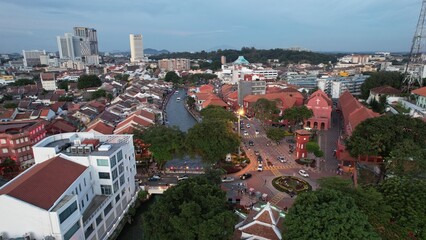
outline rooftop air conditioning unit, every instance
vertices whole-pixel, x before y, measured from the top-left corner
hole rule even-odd
[[[78,153],[79,154],[83,154],[84,152],[84,146],[82,145],[78,146],[77,145]]]
[[[81,145],[81,140],[78,138],[77,137],[74,141],[74,145]]]
[[[85,146],[84,149],[84,153],[91,153],[91,149],[92,150],[90,146]]]
[[[76,154],[77,154],[77,147],[75,146],[71,146],[71,153]]]

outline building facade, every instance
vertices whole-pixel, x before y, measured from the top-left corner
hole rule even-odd
[[[189,59],[185,59],[181,58],[183,59],[163,59],[158,61],[158,66],[161,70],[166,71],[181,71],[190,70],[190,61]]]
[[[0,124],[0,160],[3,160],[8,157],[17,162],[17,164],[22,166],[26,166],[30,165],[34,163],[34,157],[32,149],[32,146],[37,143],[41,140],[46,136],[46,132],[45,127],[48,122],[41,120],[34,120],[30,121],[10,122]]]
[[[63,36],[57,36],[57,40],[58,48],[60,59],[65,59],[74,60],[81,59],[81,51],[80,42],[79,38],[75,36],[70,33],[65,33],[65,35]]]
[[[44,139],[33,147],[36,164],[5,185],[0,190],[0,210],[3,214],[15,217],[0,219],[3,233],[7,238],[29,237],[29,239],[108,239],[124,217],[131,204],[136,198],[137,188],[135,180],[136,169],[132,135],[97,135],[93,133],[83,133],[79,132],[54,135]]]
[[[143,36],[140,34],[130,34],[130,47],[131,57],[130,61],[133,62],[139,62],[143,61],[144,57],[143,40]]]
[[[307,108],[312,110],[314,116],[305,121],[305,127],[316,129],[324,130],[328,130],[331,126],[331,115],[333,104],[331,99],[321,90],[318,90],[312,94],[309,98],[306,103]]]
[[[98,45],[97,32],[94,28],[80,27],[74,27],[74,36],[76,36],[80,38],[80,42],[81,52],[82,56],[94,55],[98,55],[99,54],[98,49]]]
[[[356,96],[361,95],[361,86],[365,81],[369,77],[366,75],[356,75],[354,76],[334,78],[333,77],[325,78],[320,78],[317,80],[318,88],[330,95],[332,99],[338,99],[345,91],[349,91],[352,95]]]
[[[48,91],[53,91],[57,89],[57,87],[55,75],[54,73],[42,73],[40,74],[40,78],[42,85],[43,89],[47,90]]]
[[[46,55],[46,54],[45,50],[39,51],[41,50],[24,50],[22,51],[23,55],[23,63],[25,67],[30,67],[41,64],[40,57],[42,55]]]

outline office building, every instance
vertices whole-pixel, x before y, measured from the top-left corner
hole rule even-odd
[[[32,50],[26,51],[28,50],[22,50],[23,54],[24,60],[23,58],[23,63],[25,67],[30,67],[41,64],[40,57],[42,55],[46,55],[46,54],[45,50],[41,51],[37,50]]]
[[[79,37],[80,39],[81,55],[83,56],[94,55],[99,55],[98,48],[97,32],[96,30],[92,28],[82,27],[74,27],[74,36]]]
[[[109,239],[136,198],[137,186],[135,180],[136,168],[132,135],[99,135],[87,132],[79,132],[77,133],[66,133],[50,136],[37,143],[33,148],[36,164],[0,188],[0,211],[4,217],[0,219],[0,224],[3,236],[8,238],[49,239]]]
[[[63,36],[57,36],[57,40],[58,48],[60,59],[64,59],[73,60],[81,59],[81,53],[80,40],[78,37],[74,36],[70,33],[65,33],[65,35]]]
[[[356,76],[342,77],[333,78],[335,77],[321,78],[317,79],[317,87],[329,95],[331,95],[331,99],[338,99],[347,89],[351,94],[356,96],[361,94],[361,86],[368,77],[367,75],[354,75]]]
[[[143,38],[141,34],[130,34],[130,47],[131,57],[130,61],[133,62],[139,62],[143,61],[144,56],[143,43]]]

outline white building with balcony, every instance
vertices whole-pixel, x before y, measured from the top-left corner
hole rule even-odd
[[[135,183],[136,168],[132,135],[101,135],[85,132],[78,133],[67,133],[50,136],[33,146],[34,156],[36,164],[0,188],[0,212],[4,217],[0,218],[0,236],[7,238],[14,238],[27,237],[31,239],[107,239],[114,231],[134,200],[138,189]]]

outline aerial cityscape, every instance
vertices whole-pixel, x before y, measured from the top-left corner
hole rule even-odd
[[[273,0],[263,3],[251,1],[137,1],[106,3],[97,0],[73,2],[0,0],[4,22],[0,26],[0,213],[0,240],[139,239],[260,239],[426,239],[426,0],[388,1],[384,0],[360,1],[305,1]]]

